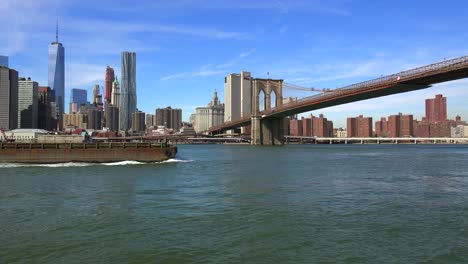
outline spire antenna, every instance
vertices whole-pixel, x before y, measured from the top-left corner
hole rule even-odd
[[[56,41],[58,44],[58,19],[57,17],[56,24]]]

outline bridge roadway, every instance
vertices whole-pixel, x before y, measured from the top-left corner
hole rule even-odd
[[[468,77],[468,56],[457,58],[440,62],[379,78],[347,86],[324,93],[308,97],[289,103],[281,105],[268,111],[260,112],[262,119],[273,117],[283,117],[333,106],[384,96],[412,91],[427,88],[434,84],[439,83],[456,80]],[[251,116],[247,116],[240,119],[227,122],[219,126],[210,128],[208,132],[213,133],[249,125],[251,122]]]
[[[318,137],[296,136],[285,136],[286,142],[290,142],[291,140],[295,140],[301,142],[307,141],[311,141],[317,143],[321,143],[328,142],[329,144],[338,143],[342,143],[346,144],[351,143],[358,143],[362,144],[367,143],[374,143],[378,144],[385,143],[393,143],[398,144],[403,142],[407,142],[417,144],[418,142],[422,143],[431,142],[434,144],[439,143],[455,144],[464,143],[468,143],[468,138],[433,138],[411,137],[405,138],[397,137],[399,138],[393,137],[388,138],[378,137],[357,137],[347,138],[325,137]]]

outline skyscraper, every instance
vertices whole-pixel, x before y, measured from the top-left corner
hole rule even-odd
[[[105,95],[104,100],[105,98],[105,103],[108,104],[111,102],[112,96],[112,88],[114,80],[114,69],[108,66],[107,66],[106,70],[105,83]]]
[[[112,97],[111,104],[116,106],[119,107],[120,107],[120,86],[118,80],[118,78],[116,77],[112,85]]]
[[[18,82],[18,128],[37,128],[38,126],[37,121],[38,123],[38,83],[30,79],[32,78],[21,78]]]
[[[133,112],[136,112],[137,99],[136,96],[136,52],[122,52],[121,79],[121,90],[119,122],[119,131],[128,131],[131,127],[132,123],[131,121]]]
[[[18,124],[18,72],[15,70],[0,66],[0,128],[8,130],[16,129]]]
[[[0,66],[7,67],[9,67],[8,56],[4,56],[0,55]]]
[[[57,23],[56,37],[56,41],[51,43],[49,46],[48,71],[48,86],[55,92],[56,100],[59,110],[60,117],[64,112],[64,99],[65,75],[64,61],[65,57],[65,50],[62,44],[58,40],[58,25]]]
[[[86,104],[87,102],[87,90],[81,89],[77,89],[75,88],[71,90],[70,104],[71,103],[76,103],[77,107],[77,111],[79,111],[82,104]]]
[[[172,109],[170,106],[165,108],[156,109],[155,113],[156,119],[155,125],[158,126],[166,126],[166,128],[173,129],[174,131],[178,131],[182,125],[182,110],[180,109]]]
[[[243,71],[239,74],[232,74],[228,75],[225,79],[225,114],[224,121],[226,122],[238,119],[245,116],[250,116],[252,109],[251,103],[252,93],[252,89],[251,76],[250,72]]]

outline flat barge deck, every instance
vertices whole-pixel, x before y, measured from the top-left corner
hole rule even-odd
[[[46,164],[51,163],[83,162],[90,163],[100,163],[126,161],[151,162],[156,162],[163,161],[174,158],[177,153],[177,147],[169,146],[164,143],[143,143],[123,142],[117,143],[113,142],[105,143],[91,142],[93,143],[0,143],[0,163],[42,163]]]

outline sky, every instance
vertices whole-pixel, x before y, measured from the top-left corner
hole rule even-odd
[[[177,0],[101,1],[79,0],[1,0],[0,5],[0,55],[9,55],[10,67],[19,71],[20,76],[30,77],[41,85],[47,85],[47,69],[48,45],[55,40],[55,28],[57,18],[59,22],[59,40],[65,46],[66,106],[72,88],[87,89],[90,98],[94,83],[103,86],[107,64],[114,68],[120,80],[121,51],[137,52],[137,103],[139,110],[153,114],[155,109],[168,106],[183,109],[183,119],[187,120],[196,107],[208,105],[215,89],[224,102],[224,76],[249,70],[254,77],[282,79],[289,83],[305,87],[336,88],[444,60],[468,55],[468,15],[468,2],[447,0],[442,5],[440,1],[414,1],[290,0],[247,0],[227,1]],[[442,92],[447,98],[449,119],[458,114],[468,121],[468,78],[458,81],[443,83],[428,89],[353,103],[314,111],[314,116],[322,113],[335,123],[335,127],[345,126],[347,117],[363,114],[377,119],[397,113],[412,114],[419,119],[424,115],[424,100]],[[284,96],[306,97],[312,93],[284,90]]]

